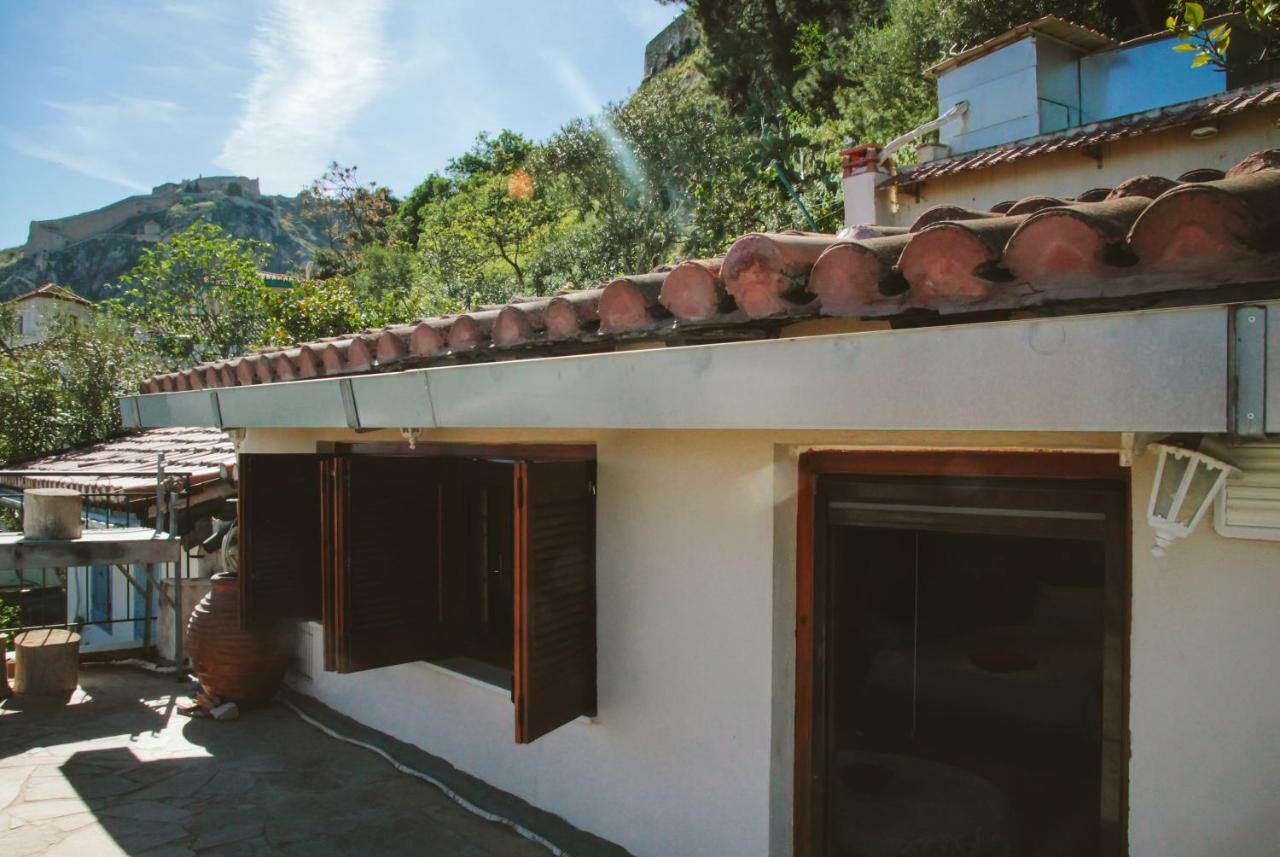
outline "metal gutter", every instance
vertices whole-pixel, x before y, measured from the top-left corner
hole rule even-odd
[[[1222,432],[1229,430],[1228,378],[1232,367],[1231,306],[1217,306],[822,336],[446,366],[390,373],[218,389],[216,413],[207,390],[132,396],[122,399],[124,418],[142,426],[213,426],[295,428],[515,428],[916,430]],[[1270,319],[1266,379],[1266,429],[1280,431],[1280,350],[1271,332],[1280,330],[1280,301],[1262,305]]]

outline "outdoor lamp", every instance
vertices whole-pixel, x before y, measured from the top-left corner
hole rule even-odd
[[[1157,557],[1163,557],[1167,546],[1176,538],[1186,537],[1197,526],[1230,473],[1238,471],[1235,467],[1203,452],[1168,443],[1154,443],[1149,446],[1159,456],[1147,512],[1148,523],[1156,532],[1156,541],[1151,553]]]

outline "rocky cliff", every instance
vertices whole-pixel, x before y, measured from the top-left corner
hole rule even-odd
[[[32,222],[28,244],[0,252],[0,301],[53,281],[93,301],[110,296],[114,283],[134,266],[144,250],[200,218],[216,224],[237,238],[253,238],[272,246],[268,270],[286,272],[306,265],[323,239],[323,227],[304,218],[299,197],[267,196],[257,194],[257,181],[235,176],[158,186],[151,194],[131,197],[99,210],[57,220]]]

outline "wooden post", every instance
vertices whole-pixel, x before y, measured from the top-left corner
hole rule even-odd
[[[70,631],[59,629],[42,629],[22,633],[15,638],[16,662],[14,690],[22,694],[64,694],[76,689],[78,682],[78,674],[80,635]]]
[[[145,599],[143,631],[143,649],[150,654],[152,639],[153,609],[155,586],[154,564],[147,562],[144,566],[146,579],[145,588]]]
[[[33,488],[24,491],[23,514],[23,532],[27,539],[77,539],[82,535],[81,498],[79,492],[71,489],[47,488]]]

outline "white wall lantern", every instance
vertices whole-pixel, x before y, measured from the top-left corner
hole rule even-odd
[[[1234,466],[1202,452],[1168,443],[1152,443],[1149,448],[1157,453],[1158,461],[1147,512],[1148,523],[1156,532],[1156,541],[1151,554],[1161,558],[1172,539],[1185,537],[1193,531],[1203,517],[1230,474],[1238,470]]]

